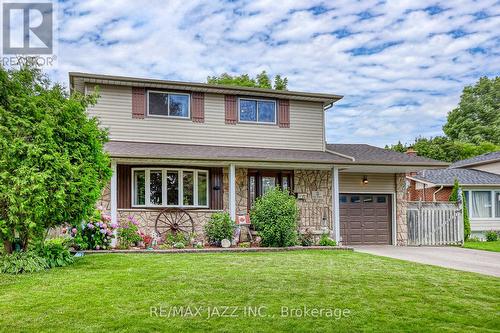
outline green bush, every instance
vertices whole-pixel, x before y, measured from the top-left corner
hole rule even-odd
[[[462,206],[463,212],[464,234],[464,240],[467,241],[471,235],[471,231],[470,220],[469,216],[464,192],[462,192]],[[454,182],[454,188],[453,186],[452,192],[449,198],[449,201],[453,202],[457,202],[458,200],[458,193],[460,188],[460,184],[456,178]]]
[[[138,230],[138,223],[133,216],[128,216],[127,220],[121,223],[118,229],[118,237],[119,247],[123,249],[127,249],[136,244],[142,241],[142,238]]]
[[[231,240],[233,236],[235,224],[231,219],[227,212],[221,212],[212,214],[210,219],[204,228],[205,234],[210,244],[220,245],[221,241],[225,239]]]
[[[14,252],[10,254],[7,254],[0,256],[0,273],[18,274],[25,273],[30,273],[42,271],[50,267],[48,266],[47,260],[39,256],[36,252],[30,251],[24,252]]]
[[[320,245],[318,246],[335,246],[337,245],[336,241],[333,240],[329,238],[328,234],[324,233],[322,235],[318,244]]]
[[[495,231],[488,231],[485,233],[486,241],[490,242],[497,241],[498,239],[498,233]]]
[[[184,249],[186,247],[184,243],[180,242],[176,243],[174,243],[173,246],[173,248],[178,249]]]
[[[276,188],[269,191],[263,196],[257,199],[252,208],[250,213],[251,221],[257,231],[262,239],[261,246],[276,247],[281,247],[292,246],[296,244],[298,239],[297,234],[297,229],[298,209],[295,197],[291,195],[286,191]]]
[[[169,245],[175,248],[175,244],[179,244],[180,243],[184,245],[184,247],[188,246],[190,243],[190,237],[187,235],[181,232],[176,232],[178,233],[170,233],[166,235],[165,240],[164,242]]]
[[[43,258],[47,261],[49,268],[58,267],[63,267],[71,264],[74,262],[74,258],[69,251],[67,244],[68,240],[63,238],[53,238],[45,241],[39,248],[37,252]]]

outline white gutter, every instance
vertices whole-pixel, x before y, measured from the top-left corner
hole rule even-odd
[[[441,185],[439,189],[434,192],[433,193],[433,201],[436,202],[436,194],[441,191],[444,187],[444,185]]]
[[[332,154],[338,155],[338,156],[352,160],[354,163],[355,159],[354,157],[343,154],[330,150],[326,148],[325,147],[325,151]]]

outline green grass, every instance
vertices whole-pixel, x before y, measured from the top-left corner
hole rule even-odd
[[[161,331],[182,332],[186,331],[253,332],[275,331],[316,332],[341,331],[447,331],[451,332],[492,331],[500,329],[500,280],[496,278],[358,253],[319,250],[309,251],[266,253],[221,253],[157,255],[153,254],[129,254],[89,255],[79,260],[72,266],[29,275],[13,276],[0,274],[0,331],[13,332],[29,331],[40,332],[93,332],[116,331],[141,332]],[[281,317],[281,306],[293,308],[349,309],[350,315],[341,319],[322,317]],[[150,316],[151,307],[162,308],[166,316],[171,306],[185,306],[202,307],[202,316],[182,317]],[[216,307],[221,315],[224,307],[237,307],[236,317],[213,317],[207,320],[207,309]],[[243,306],[262,307],[262,317],[244,316]]]
[[[500,252],[500,241],[495,241],[489,242],[483,241],[485,242],[472,241],[468,241],[464,243],[464,247],[466,248],[482,250],[498,252]]]

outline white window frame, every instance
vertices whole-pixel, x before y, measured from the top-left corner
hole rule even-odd
[[[146,107],[147,111],[147,116],[149,117],[168,118],[177,119],[181,119],[185,120],[187,119],[191,119],[191,106],[190,108],[191,97],[189,93],[182,93],[165,91],[149,90],[147,92],[147,103]],[[179,116],[171,116],[170,113],[170,95],[183,95],[188,97],[188,113],[187,117]],[[164,115],[150,114],[149,110],[150,108],[150,93],[157,93],[169,95],[168,96],[167,111],[168,115]]]
[[[208,170],[196,169],[172,168],[165,168],[161,167],[157,168],[152,167],[146,168],[137,167],[131,169],[131,203],[133,208],[146,208],[169,207],[194,208],[209,208],[209,204],[210,200],[209,195],[209,185],[210,179]],[[150,171],[162,171],[162,205],[153,205],[150,201]],[[174,171],[178,173],[178,205],[167,205],[167,187],[166,176],[168,171]],[[135,171],[145,171],[145,205],[135,205],[135,181],[134,177]],[[193,205],[183,205],[183,172],[188,171],[193,172]],[[206,191],[207,205],[199,205],[198,200],[198,173],[202,173],[206,174],[207,180],[207,187]]]
[[[468,199],[467,206],[468,212],[471,219],[478,220],[487,220],[489,221],[496,220],[500,219],[500,217],[496,217],[496,209],[497,205],[500,205],[496,200],[495,196],[497,192],[500,193],[500,188],[493,189],[491,188],[466,188],[468,189],[463,189],[464,192],[469,192],[468,195],[469,201]],[[490,206],[491,213],[491,217],[473,217],[472,214],[472,192],[491,192],[491,208]]]
[[[257,124],[268,125],[276,125],[277,123],[277,101],[272,99],[265,99],[251,98],[239,97],[238,100],[238,122],[243,123]],[[241,119],[241,100],[245,100],[256,101],[256,121],[242,120]],[[258,111],[259,105],[258,101],[265,102],[273,102],[274,104],[274,122],[269,122],[259,121],[259,109]]]

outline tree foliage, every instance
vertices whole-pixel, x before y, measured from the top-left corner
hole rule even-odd
[[[462,207],[463,211],[464,233],[464,239],[466,242],[469,238],[471,233],[470,221],[466,202],[465,197],[465,195],[462,191]],[[453,188],[449,198],[450,203],[451,202],[457,202],[460,188],[460,183],[459,185],[458,179],[455,179]]]
[[[85,112],[87,107],[95,102],[97,97],[96,93],[89,96],[78,94],[69,95],[60,84],[52,84],[37,68],[29,67],[22,68],[8,71],[0,67],[0,239],[3,243],[7,252],[12,252],[12,242],[18,237],[21,241],[23,249],[27,248],[29,239],[43,234],[47,228],[68,223],[74,224],[79,223],[93,214],[95,204],[111,175],[109,156],[103,152],[103,146],[107,138],[107,132],[99,129],[97,120],[88,118]]]
[[[405,152],[411,146],[417,151],[418,155],[449,162],[453,162],[469,158],[486,153],[500,150],[500,78],[489,79],[483,76],[474,86],[469,86],[464,88],[459,105],[448,114],[447,121],[443,128],[445,135],[431,138],[418,137],[412,144],[403,144],[399,142],[386,148],[401,152]]]
[[[446,135],[452,140],[456,140],[478,144],[485,142],[490,142],[500,146],[500,77],[490,79],[483,77],[473,86],[468,86],[464,88],[458,107],[453,110],[448,114],[447,121],[443,128]]]
[[[279,75],[274,76],[274,87],[273,87],[271,78],[269,76],[266,71],[263,71],[254,78],[250,77],[248,74],[236,75],[231,75],[227,73],[224,73],[219,76],[207,76],[207,83],[212,84],[216,84],[238,86],[248,87],[263,88],[279,90],[287,90],[288,78],[283,78]]]

